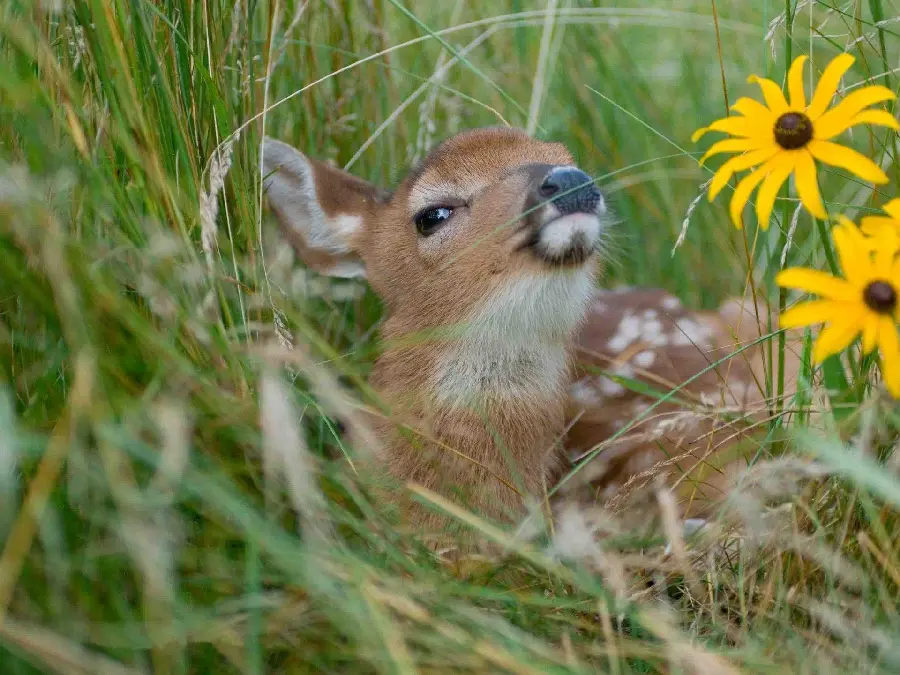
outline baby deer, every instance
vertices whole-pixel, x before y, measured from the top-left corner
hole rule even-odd
[[[594,286],[598,255],[609,222],[605,199],[562,144],[538,141],[515,129],[491,128],[468,131],[444,141],[390,193],[267,137],[264,142],[263,173],[270,207],[304,263],[324,274],[365,277],[385,303],[387,316],[381,333],[385,346],[369,381],[397,417],[375,419],[383,469],[401,483],[413,482],[452,498],[493,519],[520,518],[528,495],[540,502],[566,464],[562,443],[571,415],[581,414],[568,436],[571,448],[585,451],[611,437],[620,421],[633,417],[638,401],[612,380],[572,378],[576,346],[586,366],[656,370],[666,391],[706,367],[712,334],[708,317],[684,311],[670,295],[601,293]],[[643,455],[637,447],[617,447],[603,474],[592,471],[593,487],[623,483],[623,455]],[[406,514],[416,528],[442,528],[447,523],[430,510],[406,503]],[[681,338],[663,330],[662,319],[669,314],[683,324]],[[660,324],[654,336],[646,330],[651,319]],[[397,424],[398,420],[416,431],[408,434]],[[649,441],[654,451],[667,440]],[[636,329],[631,315],[645,322]],[[675,370],[658,370],[669,363]]]

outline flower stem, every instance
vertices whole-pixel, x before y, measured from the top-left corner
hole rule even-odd
[[[825,221],[820,220],[816,220],[818,230],[825,255],[831,274],[835,276],[839,276],[839,271],[835,256],[826,227]]]
[[[791,0],[785,0],[785,29],[786,33],[785,38],[785,58],[786,68],[789,68],[792,58],[792,38],[793,16]]]
[[[772,378],[776,381],[774,408],[772,417],[773,426],[780,423],[780,415],[783,408],[783,404],[785,381],[785,362],[786,340],[785,332],[781,331],[778,335],[778,345],[777,350],[778,356],[777,375]],[[782,201],[781,234],[778,245],[775,250],[775,256],[787,245],[787,234],[790,224],[789,182],[785,182]],[[792,37],[793,17],[791,0],[785,0],[785,67],[789,69],[792,59]],[[785,288],[780,287],[778,301],[778,318],[784,313],[787,295]]]
[[[777,385],[774,412],[776,420],[782,411],[785,383],[785,366],[786,334],[782,330],[778,335],[778,356]],[[786,184],[785,189],[785,197],[782,204],[781,235],[775,251],[776,256],[787,244],[787,233],[790,226],[790,203],[787,198],[788,188]],[[787,298],[787,289],[779,286],[778,311],[779,318],[784,312]]]

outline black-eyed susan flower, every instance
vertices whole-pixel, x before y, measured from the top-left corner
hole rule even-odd
[[[784,312],[779,320],[782,328],[794,328],[823,323],[827,324],[816,339],[812,356],[816,364],[845,349],[862,333],[862,351],[869,355],[877,346],[881,355],[881,369],[886,387],[893,397],[900,398],[900,339],[898,335],[897,319],[900,315],[900,262],[897,258],[896,239],[876,237],[878,245],[872,247],[859,229],[848,220],[831,229],[844,277],[837,277],[821,271],[805,268],[793,268],[782,271],[776,277],[777,285],[819,295],[820,299],[804,302]]]
[[[720,119],[694,133],[694,143],[709,131],[725,132],[733,137],[714,144],[700,161],[721,153],[741,153],[725,162],[714,175],[708,197],[711,202],[737,172],[756,168],[737,184],[730,206],[731,217],[736,227],[742,228],[742,212],[753,190],[759,187],[756,203],[758,223],[767,230],[777,194],[784,182],[793,174],[798,195],[804,206],[817,218],[824,219],[826,214],[818,187],[816,161],[842,168],[871,183],[883,184],[889,180],[882,169],[871,160],[852,149],[835,143],[832,139],[855,125],[868,124],[900,129],[897,120],[885,110],[868,108],[873,105],[896,98],[892,90],[880,85],[870,85],[856,89],[830,110],[829,105],[843,76],[855,60],[850,54],[842,54],[829,62],[811,99],[807,102],[803,81],[803,67],[807,56],[801,56],[793,61],[788,74],[788,99],[774,81],[754,76],[748,78],[760,86],[766,104],[747,97],[739,98],[730,109],[740,114]]]

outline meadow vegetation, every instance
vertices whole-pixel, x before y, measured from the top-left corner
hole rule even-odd
[[[789,192],[776,202],[771,228],[733,228],[725,198],[708,203],[704,186],[712,176],[691,136],[742,96],[758,96],[751,72],[783,83],[793,57],[808,53],[815,77],[841,51],[857,56],[843,87],[870,81],[897,90],[900,12],[893,0],[558,0],[436,1],[384,0],[5,0],[0,7],[0,668],[4,675],[39,673],[613,673],[895,673],[900,671],[900,465],[895,450],[900,411],[856,346],[817,369],[807,340],[799,392],[777,408],[741,482],[715,522],[684,541],[666,530],[640,532],[578,520],[526,533],[498,527],[455,507],[450,513],[507,553],[448,565],[399,528],[370,492],[337,428],[372,396],[364,381],[378,349],[379,301],[361,281],[320,278],[297,263],[266,211],[258,167],[263,133],[389,188],[441,138],[478,125],[512,124],[564,143],[609,196],[617,215],[600,282],[665,288],[693,307],[711,307],[752,287],[776,309],[785,299],[772,279],[785,266],[828,268],[821,228]],[[883,166],[891,182],[876,187],[831,167],[818,172],[828,211],[857,221],[897,195],[896,134],[862,126],[842,139]],[[769,389],[775,394],[780,336],[772,333]]]

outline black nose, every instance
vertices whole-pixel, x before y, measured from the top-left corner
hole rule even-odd
[[[585,213],[595,213],[602,199],[601,193],[594,185],[590,177],[585,172],[573,167],[557,167],[550,171],[544,178],[537,191],[539,196],[542,200],[551,200],[562,214]]]

